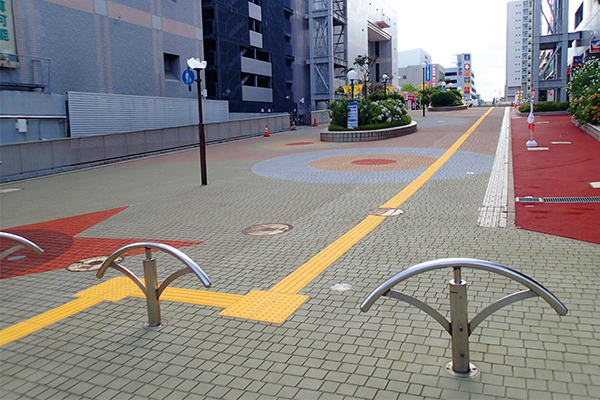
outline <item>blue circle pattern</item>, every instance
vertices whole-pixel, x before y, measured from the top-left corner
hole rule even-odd
[[[319,159],[352,155],[397,154],[424,156],[438,158],[444,154],[446,150],[423,148],[372,148],[370,149],[352,149],[330,150],[304,153],[300,153],[278,157],[257,163],[251,169],[253,173],[265,177],[282,180],[311,183],[337,183],[344,184],[367,183],[386,183],[409,182],[417,178],[427,168],[393,171],[363,171],[357,172],[324,170],[311,167],[310,163]],[[457,151],[435,174],[431,179],[436,180],[452,179],[466,176],[471,174],[491,173],[494,156],[477,153]]]

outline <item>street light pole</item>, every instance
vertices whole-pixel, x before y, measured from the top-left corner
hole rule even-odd
[[[197,77],[196,80],[197,83],[198,99],[199,127],[198,125],[199,135],[200,161],[201,165],[201,179],[202,185],[207,185],[207,179],[206,156],[206,143],[203,119],[202,98],[202,94],[200,73],[201,69],[195,69]]]
[[[349,70],[347,74],[347,78],[350,80],[351,84],[351,98],[353,101],[354,97],[354,80],[356,80],[358,76],[357,72],[353,70]]]
[[[197,59],[192,58],[188,60],[188,66],[196,72],[196,77],[198,96],[198,104],[199,122],[198,126],[199,138],[200,162],[201,172],[201,181],[202,185],[207,185],[206,151],[206,141],[203,121],[202,98],[201,78],[200,71],[206,68],[206,61],[200,61]]]
[[[421,103],[423,110],[423,117],[425,117],[425,92],[424,94],[425,86],[425,73],[426,63],[422,63],[422,79],[423,77],[422,88]]]

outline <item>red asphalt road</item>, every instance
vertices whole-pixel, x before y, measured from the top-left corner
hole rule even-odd
[[[593,189],[588,182],[600,182],[600,142],[573,124],[570,115],[536,115],[533,137],[539,147],[549,147],[548,151],[541,150],[535,151],[527,150],[526,143],[530,137],[526,115],[522,116],[513,111],[511,117],[512,151],[515,197],[531,196],[536,197],[600,197],[600,189]],[[515,224],[523,229],[600,244],[600,203],[519,203],[515,204],[516,217]],[[555,144],[551,142],[569,142],[572,144]]]

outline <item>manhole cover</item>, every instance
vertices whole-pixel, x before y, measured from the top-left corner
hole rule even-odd
[[[97,256],[99,257],[94,257],[82,260],[78,262],[74,263],[67,267],[67,270],[74,272],[88,272],[95,271],[99,270],[102,264],[109,256]],[[115,263],[119,263],[123,260],[122,257],[118,257],[115,261]]]
[[[387,217],[400,215],[404,213],[404,211],[399,209],[393,208],[377,208],[379,209],[370,210],[367,214],[378,216],[382,216]]]
[[[275,235],[283,233],[290,231],[293,227],[289,224],[277,223],[271,223],[267,224],[261,224],[252,226],[241,231],[245,234],[255,236],[266,236]]]

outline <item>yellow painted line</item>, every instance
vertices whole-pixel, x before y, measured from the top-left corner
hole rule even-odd
[[[177,288],[173,287],[167,287],[161,295],[160,298],[161,301],[171,301],[189,303],[200,305],[212,306],[226,308],[237,302],[245,296],[239,295],[222,293],[199,290]],[[145,295],[141,293],[135,295],[135,297],[145,298]]]
[[[29,334],[70,316],[95,305],[101,302],[101,299],[79,298],[49,311],[0,331],[0,346],[21,338]]]
[[[469,137],[481,123],[493,110],[493,108],[491,108],[471,126],[468,131],[464,134],[439,158],[417,178],[412,182],[403,190],[394,197],[380,207],[381,208],[397,208],[415,193],[441,168]]]
[[[369,216],[358,225],[333,243],[270,289],[272,291],[290,293],[297,293],[317,276],[381,223],[387,217]],[[483,116],[479,118],[473,126],[464,134],[437,160],[418,177],[393,198],[379,208],[397,208],[407,200],[427,182],[449,159],[468,138],[494,108],[490,108]]]
[[[330,265],[351,248],[359,241],[381,223],[386,217],[374,216],[367,216],[361,223],[338,239],[307,262],[270,289],[269,291],[289,293],[297,293]]]

